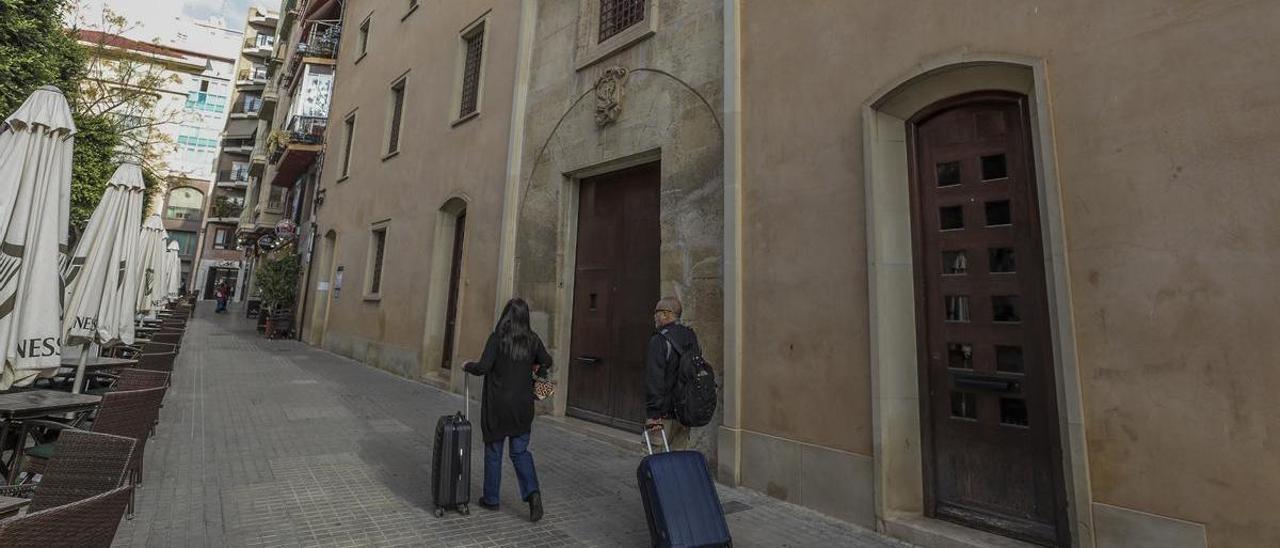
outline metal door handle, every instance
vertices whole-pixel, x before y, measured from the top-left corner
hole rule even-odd
[[[975,390],[1002,392],[1015,392],[1019,390],[1020,386],[1019,380],[993,376],[979,375],[955,375],[953,378],[954,385],[958,388],[965,388]]]
[[[583,355],[576,358],[577,362],[583,365],[596,365],[602,362],[602,358],[591,356],[587,356]]]

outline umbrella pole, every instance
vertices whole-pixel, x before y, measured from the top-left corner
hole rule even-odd
[[[73,385],[72,393],[78,394],[82,391],[85,374],[91,343],[86,343],[82,346],[82,350]]]

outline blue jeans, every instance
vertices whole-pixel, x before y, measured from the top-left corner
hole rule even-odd
[[[227,298],[217,298],[216,301],[216,307],[215,312],[224,312],[227,307]]]
[[[497,505],[500,499],[500,489],[502,473],[503,442],[509,440],[510,457],[517,476],[522,500],[527,500],[532,493],[539,491],[539,487],[532,454],[528,450],[530,433],[485,444],[484,493],[483,498],[486,504]]]

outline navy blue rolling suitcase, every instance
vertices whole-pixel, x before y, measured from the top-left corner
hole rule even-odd
[[[650,454],[642,460],[637,471],[639,488],[649,527],[652,545],[659,548],[685,548],[733,546],[720,500],[703,455],[696,451],[670,451],[664,430],[662,435],[666,452],[654,454],[647,429],[644,435]]]

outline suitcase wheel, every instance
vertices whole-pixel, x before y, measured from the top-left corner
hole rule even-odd
[[[445,514],[445,510],[441,507],[436,507],[433,513],[434,513],[435,517],[439,518],[443,518]]]
[[[469,505],[465,503],[459,506],[458,509],[459,513],[464,516],[468,516],[470,514],[469,509]]]

